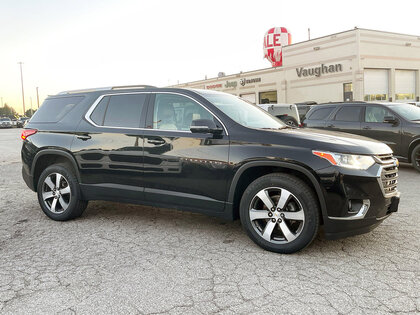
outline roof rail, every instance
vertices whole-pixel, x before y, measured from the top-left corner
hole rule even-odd
[[[111,87],[112,90],[123,89],[127,89],[144,88],[156,88],[156,86],[146,85],[128,85],[124,86],[115,86]]]
[[[83,89],[75,90],[63,91],[57,94],[59,95],[68,94],[83,93],[99,91],[112,90],[127,89],[146,88],[156,88],[155,86],[147,85],[128,85],[124,86],[117,86],[105,87],[95,88]]]

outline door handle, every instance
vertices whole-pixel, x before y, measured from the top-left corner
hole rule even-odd
[[[85,141],[91,139],[91,136],[87,135],[78,135],[77,138],[82,140]]]
[[[361,129],[366,130],[371,130],[372,128],[368,126],[365,126]]]
[[[161,139],[150,139],[146,141],[149,142],[147,143],[158,145],[165,144],[165,140]]]
[[[326,126],[329,128],[334,128],[336,126],[332,124],[331,124]]]

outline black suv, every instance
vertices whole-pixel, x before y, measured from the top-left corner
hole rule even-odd
[[[312,128],[320,128],[329,130],[346,132],[369,137],[387,144],[392,149],[394,154],[400,161],[411,163],[420,172],[420,108],[410,104],[390,103],[381,103],[347,102],[345,103],[332,103],[313,106],[306,116],[303,125]]]
[[[369,232],[398,208],[399,196],[397,189],[397,161],[388,145],[361,137],[307,129],[292,129],[263,110],[232,95],[214,91],[144,87],[134,88],[120,87],[115,88],[65,92],[47,98],[22,132],[23,177],[28,186],[37,193],[40,205],[45,214],[55,220],[67,220],[80,216],[86,207],[88,200],[108,200],[172,208],[203,213],[229,219],[240,218],[244,228],[252,240],[265,249],[283,253],[292,253],[310,245],[322,224],[327,238],[335,238]]]

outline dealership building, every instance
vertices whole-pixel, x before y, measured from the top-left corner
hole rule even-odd
[[[219,75],[219,77],[175,85],[177,87],[207,89],[221,91],[240,96],[254,103],[292,103],[310,101],[321,102],[350,101],[391,101],[398,102],[419,101],[420,89],[420,36],[400,34],[357,28],[351,30],[285,46],[282,48],[283,66],[250,71],[231,75]]]

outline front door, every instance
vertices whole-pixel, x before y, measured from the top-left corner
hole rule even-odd
[[[223,212],[227,189],[227,175],[229,144],[229,140],[225,130],[221,136],[214,136],[210,134],[191,133],[190,128],[192,121],[198,119],[213,119],[216,124],[222,127],[219,121],[202,105],[188,96],[172,93],[158,93],[152,96],[148,110],[147,128],[144,137],[144,173],[145,199],[151,203],[174,208],[179,208],[193,211],[199,209],[206,212]]]
[[[394,154],[399,155],[399,143],[401,143],[401,123],[397,123],[393,124],[384,122],[385,116],[395,116],[387,109],[381,106],[367,105],[365,111],[364,118],[362,124],[362,135],[371,138],[375,139],[384,143],[390,146],[394,153]]]
[[[86,118],[79,125],[72,147],[73,152],[80,169],[81,181],[85,191],[93,198],[107,199],[112,196],[134,201],[143,199],[143,130],[145,119],[146,104],[150,94],[146,93],[125,94],[103,95],[89,111]]]

